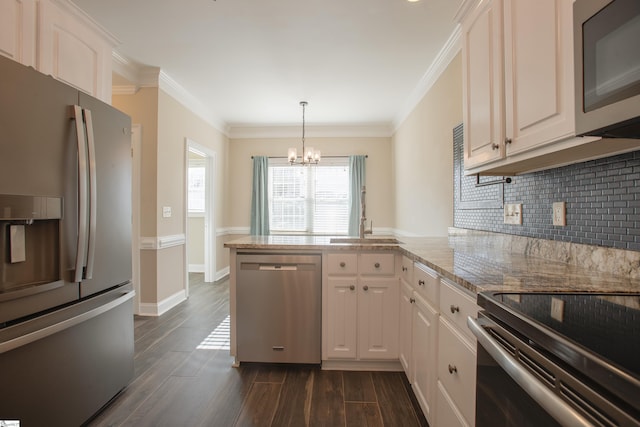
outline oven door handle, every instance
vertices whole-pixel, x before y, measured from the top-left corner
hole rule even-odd
[[[486,319],[478,320],[468,317],[467,324],[472,332],[476,337],[479,343],[497,363],[519,386],[557,421],[564,426],[580,426],[591,427],[592,424],[554,393],[533,375],[523,367],[485,331],[484,326],[491,327],[491,322]]]

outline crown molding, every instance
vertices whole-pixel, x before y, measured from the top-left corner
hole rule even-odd
[[[228,136],[229,130],[225,122],[217,118],[215,114],[181,85],[165,72],[158,67],[144,66],[128,58],[113,49],[112,54],[112,68],[113,72],[121,76],[130,82],[130,84],[124,85],[112,85],[112,93],[116,95],[134,95],[140,88],[147,87],[156,87],[162,90],[181,104],[193,113],[201,118],[222,133]]]
[[[385,137],[392,137],[392,129],[390,124],[382,123],[372,123],[370,124],[362,124],[348,125],[340,124],[306,125],[305,129],[307,137],[316,138],[331,138],[340,137],[344,138],[357,137],[366,137],[370,138]],[[294,125],[288,124],[276,125],[255,126],[245,125],[234,125],[230,126],[229,139],[253,139],[286,138],[297,138],[301,136],[301,124]]]
[[[70,0],[49,0],[62,10],[78,19],[88,26],[113,47],[120,45],[121,41],[114,36],[111,32],[106,29],[78,6]]]
[[[397,116],[393,123],[393,133],[395,133],[401,125],[416,107],[435,83],[453,59],[461,49],[461,27],[459,23],[452,33],[449,38],[425,73]]]

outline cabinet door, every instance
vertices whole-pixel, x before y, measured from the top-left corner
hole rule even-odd
[[[440,316],[439,321],[437,367],[438,378],[457,409],[462,415],[469,425],[475,425],[476,371],[476,342],[470,343],[444,316]]]
[[[433,425],[436,399],[437,369],[436,363],[438,336],[438,312],[414,292],[415,298],[413,313],[413,347],[412,351],[413,361],[413,375],[411,383],[416,397],[429,423]]]
[[[4,0],[0,2],[0,55],[6,56],[24,65],[31,66],[35,66],[36,27],[35,0]]]
[[[357,354],[356,352],[357,304],[357,282],[356,278],[351,279],[345,278],[328,278],[327,331],[325,331],[327,342],[327,356],[330,358],[355,358]]]
[[[111,58],[112,52],[111,45],[100,37],[97,31],[82,22],[70,13],[66,13],[50,0],[39,0],[38,5],[39,29],[38,64],[38,70],[106,102],[111,104]]]
[[[403,280],[401,280],[400,309],[399,315],[400,329],[399,340],[400,338],[399,349],[399,358],[409,381],[412,382],[412,315],[414,298],[413,297],[413,288]]]
[[[573,41],[572,0],[547,0],[529,1],[505,0],[504,9],[505,55],[505,89],[506,139],[511,141],[506,147],[508,156],[535,148],[560,139],[571,137],[575,134],[573,71]]]
[[[398,359],[399,299],[399,278],[392,279],[361,279],[358,294],[358,352],[359,358],[364,360],[371,359]]]
[[[464,160],[465,168],[481,165],[504,157],[504,153],[503,74],[502,13],[502,0],[489,0],[481,3],[462,24],[463,48],[463,119],[465,124],[464,131]]]

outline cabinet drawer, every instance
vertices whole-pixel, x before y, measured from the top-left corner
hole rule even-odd
[[[361,254],[360,263],[360,273],[363,275],[395,275],[395,254],[391,253],[365,253]]]
[[[475,417],[476,377],[476,348],[456,330],[454,326],[441,316],[439,323],[439,339],[437,364],[438,368],[438,378],[462,415],[471,425]]]
[[[463,291],[457,288],[457,286],[447,282],[448,281],[442,279],[440,289],[440,312],[449,320],[464,334],[473,342],[475,338],[466,323],[469,316],[476,318],[478,310],[475,300],[468,295]]]
[[[328,262],[328,275],[356,275],[358,270],[358,262],[356,253],[332,253],[327,256]]]
[[[402,279],[407,283],[413,285],[413,261],[407,257],[403,255],[401,263],[401,270],[400,274]]]
[[[439,285],[440,279],[438,275],[435,271],[424,265],[419,263],[415,263],[414,270],[414,288],[434,306],[438,306]]]

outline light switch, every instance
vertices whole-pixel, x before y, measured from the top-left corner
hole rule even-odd
[[[172,216],[172,212],[171,207],[167,206],[165,206],[162,208],[162,212],[163,218],[169,218]]]
[[[504,204],[504,223],[507,224],[522,225],[522,204]]]

